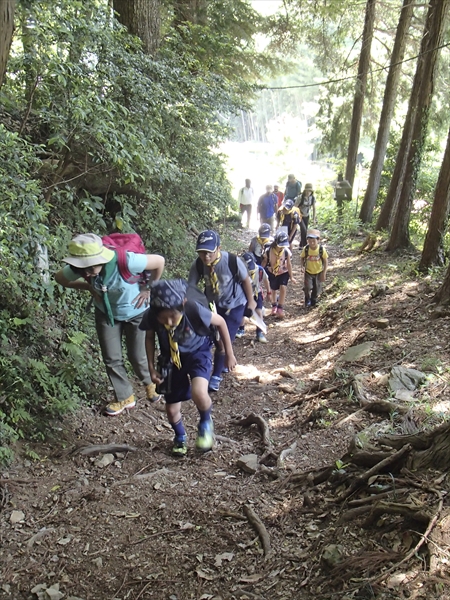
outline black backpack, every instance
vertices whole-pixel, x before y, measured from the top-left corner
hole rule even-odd
[[[205,325],[197,323],[194,312],[192,309],[192,301],[200,304],[209,310],[211,310],[210,304],[205,294],[200,289],[193,285],[189,285],[186,292],[187,301],[185,306],[184,311],[189,321],[194,328],[194,330],[198,335],[207,336],[214,334],[214,330],[213,326],[207,327]]]
[[[233,276],[233,297],[237,296],[236,295],[237,284],[240,283],[238,276],[237,255],[232,253],[228,253],[228,266]],[[204,265],[199,256],[196,260],[196,268],[199,275],[201,279],[204,279],[204,268],[203,270]]]
[[[305,258],[304,256],[305,261],[307,260],[309,252],[309,244],[308,244],[304,247],[305,253]],[[319,245],[319,256],[322,261],[323,258],[323,247],[320,243]]]

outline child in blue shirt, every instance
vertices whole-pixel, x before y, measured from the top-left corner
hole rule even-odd
[[[249,252],[253,254],[256,263],[260,266],[266,248],[271,242],[271,227],[268,223],[263,223],[260,227],[258,231],[258,236],[252,237],[249,247]]]
[[[153,382],[159,386],[164,383],[170,387],[165,391],[166,413],[175,435],[172,453],[177,456],[184,456],[187,452],[187,438],[181,415],[181,403],[192,399],[198,409],[200,417],[196,442],[197,449],[204,452],[212,449],[214,438],[213,422],[211,417],[212,403],[208,391],[208,385],[212,364],[212,339],[210,329],[211,325],[217,327],[224,346],[224,364],[229,370],[233,370],[236,364],[226,323],[223,318],[195,300],[189,298],[188,282],[180,280],[161,280],[151,286],[151,306],[142,319],[140,328],[146,331],[146,347],[149,371]],[[155,368],[155,334],[158,338],[161,351],[161,359]],[[166,377],[171,381],[165,381],[161,372],[162,364],[167,371]]]
[[[253,297],[253,293],[250,279],[245,263],[239,258],[234,256],[236,263],[236,274],[231,269],[233,255],[220,249],[220,238],[217,232],[209,229],[200,234],[197,240],[196,250],[198,254],[198,259],[192,263],[188,278],[188,283],[196,287],[202,278],[205,283],[205,293],[210,303],[214,304],[218,314],[222,316],[226,322],[231,342],[233,342],[237,331],[242,321],[246,304],[251,311],[255,310],[256,302]],[[209,391],[218,391],[222,380],[221,376],[225,367],[225,355],[220,347],[216,347],[214,358],[214,365],[209,384]]]

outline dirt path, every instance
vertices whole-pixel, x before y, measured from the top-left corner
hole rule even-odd
[[[13,466],[2,473],[0,484],[0,598],[27,599],[137,600],[141,599],[198,600],[325,598],[404,598],[398,587],[385,587],[347,596],[340,590],[339,578],[324,567],[322,551],[334,543],[348,556],[394,546],[396,531],[363,533],[357,522],[337,524],[339,509],[331,509],[334,492],[317,486],[311,494],[291,481],[295,473],[332,465],[344,455],[352,439],[371,423],[378,428],[393,426],[389,418],[356,413],[360,405],[344,383],[357,372],[386,373],[394,363],[434,370],[447,364],[449,316],[430,321],[432,282],[408,281],[384,254],[363,256],[330,246],[331,266],[323,305],[307,312],[303,307],[298,251],[293,252],[297,283],[289,287],[285,320],[269,319],[268,345],[255,343],[252,325],[235,345],[239,366],[235,374],[226,375],[220,391],[213,399],[217,444],[212,452],[201,456],[192,449],[184,460],[170,456],[172,434],[162,407],[140,400],[135,410],[110,420],[87,409],[62,423],[59,439],[36,449],[42,460],[31,461],[19,456]],[[83,455],[76,449],[95,444],[127,444],[133,451],[117,451],[107,466],[103,455]],[[352,363],[339,362],[345,349],[363,341],[373,341],[372,353]],[[247,473],[236,462],[245,454],[265,455],[263,472]],[[425,394],[450,404],[445,376],[433,381]],[[256,425],[245,427],[234,422],[252,413],[264,419],[270,436],[264,441]],[[194,405],[183,409],[192,448],[198,418]],[[390,288],[371,297],[377,276]],[[372,397],[386,398],[387,391],[373,384]],[[388,329],[377,328],[379,318],[388,319]],[[283,474],[282,480],[267,473],[274,467]],[[255,514],[265,529],[252,522]],[[412,415],[419,420],[419,405]],[[319,386],[333,388],[320,393]],[[358,589],[357,578],[350,587]]]

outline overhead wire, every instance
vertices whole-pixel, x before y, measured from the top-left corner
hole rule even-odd
[[[257,86],[261,90],[276,90],[295,89],[315,87],[336,83],[361,77],[364,73],[359,73],[355,75],[339,78],[326,80],[321,82],[306,84],[286,86]],[[418,54],[412,57],[407,58],[390,65],[384,67],[380,67],[376,69],[371,69],[370,73],[385,71],[394,66],[414,60],[428,53],[450,46],[450,42],[442,44],[434,48]]]

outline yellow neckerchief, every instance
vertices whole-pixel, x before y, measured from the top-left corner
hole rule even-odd
[[[285,210],[284,208],[282,212],[281,213],[280,222],[280,226],[283,225],[284,220],[285,216],[292,214],[294,211],[295,207],[294,207],[288,211],[284,212]]]
[[[274,253],[276,258],[276,262],[274,266],[272,267],[272,271],[274,275],[277,275],[280,268],[283,255],[285,250],[284,246],[278,247],[280,246],[276,246],[271,248],[271,249]]]
[[[270,238],[265,238],[257,237],[256,240],[259,244],[263,247],[267,244]]]
[[[180,323],[184,315],[182,313],[179,319],[175,325],[173,326],[168,325],[164,325],[165,329],[167,330],[169,342],[171,358],[174,365],[179,369],[181,369],[181,361],[178,344],[174,337],[174,333],[176,329]]]
[[[219,283],[217,275],[215,271],[214,270],[215,265],[220,261],[221,257],[221,253],[222,252],[218,251],[218,255],[216,259],[211,263],[207,265],[210,269],[210,275],[209,273],[211,287],[212,289],[213,295],[217,297],[219,296]]]

